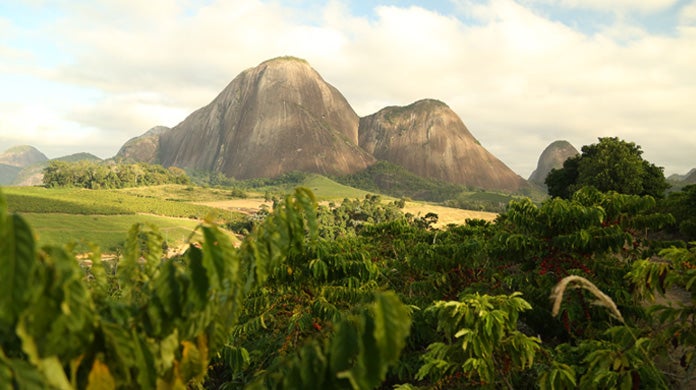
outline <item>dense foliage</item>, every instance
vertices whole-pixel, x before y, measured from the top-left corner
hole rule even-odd
[[[679,191],[671,192],[664,200],[660,202],[660,207],[663,212],[669,213],[675,217],[676,222],[674,231],[679,233],[687,240],[696,240],[696,185],[689,185],[684,187]]]
[[[614,191],[625,194],[648,195],[657,198],[663,198],[665,190],[669,187],[664,176],[663,169],[643,159],[641,147],[632,142],[627,142],[614,137],[599,138],[598,144],[587,145],[582,147],[582,153],[565,161],[562,169],[555,169],[550,172],[545,181],[549,195],[568,199],[577,190],[586,186],[593,186],[603,192]]]
[[[167,184],[187,184],[191,181],[182,169],[175,167],[165,168],[160,165],[141,163],[130,164],[122,163],[116,163],[110,164],[91,161],[82,161],[72,162],[52,160],[43,171],[43,184],[47,187],[75,187],[91,189],[110,189]]]
[[[91,268],[79,268],[69,248],[35,248],[31,232],[21,216],[8,214],[0,204],[0,268],[0,381],[17,387],[102,388],[158,387],[169,388],[272,388],[431,389],[497,388],[522,389],[694,388],[695,375],[696,248],[672,235],[679,221],[651,196],[604,193],[590,187],[575,192],[569,199],[553,198],[538,205],[526,199],[512,201],[494,222],[471,220],[465,225],[435,230],[436,215],[416,216],[402,214],[403,200],[385,204],[378,195],[318,207],[309,191],[300,189],[292,196],[279,200],[248,228],[248,236],[237,250],[212,223],[201,224],[202,242],[193,243],[184,257],[166,260],[161,258],[161,237],[155,228],[135,225],[119,265],[101,263],[96,253]],[[691,201],[691,189],[668,204],[675,210]],[[660,305],[652,300],[658,295],[679,305]],[[682,222],[694,217],[694,209],[683,208]]]

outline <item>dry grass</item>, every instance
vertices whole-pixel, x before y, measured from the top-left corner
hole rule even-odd
[[[613,316],[624,324],[624,320],[616,305],[612,299],[601,291],[590,281],[582,277],[576,275],[572,275],[564,278],[555,286],[550,297],[554,302],[552,312],[552,316],[557,316],[559,313],[565,290],[570,287],[575,288],[582,288],[588,291],[598,299],[592,303],[609,309],[611,315]]]

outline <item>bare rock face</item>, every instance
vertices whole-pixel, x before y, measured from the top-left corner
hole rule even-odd
[[[10,148],[0,154],[0,164],[23,168],[31,165],[48,161],[48,158],[41,152],[33,146],[25,145]]]
[[[159,159],[158,159],[160,136],[170,130],[170,128],[163,126],[157,126],[150,129],[140,136],[132,138],[125,143],[120,149],[114,158],[118,160],[143,162],[150,163],[157,163]]]
[[[418,175],[479,188],[508,191],[516,191],[527,186],[525,180],[515,173],[502,162],[486,150],[472,135],[458,116],[444,103],[434,100],[422,100],[405,107],[387,107],[372,115],[360,119],[359,136],[359,145],[378,159],[400,165]]]
[[[540,156],[538,162],[537,167],[533,173],[529,177],[528,181],[540,186],[545,189],[546,187],[545,180],[547,176],[552,169],[559,169],[563,167],[564,161],[579,154],[578,150],[565,140],[557,140],[548,145]]]
[[[339,91],[324,81],[319,74],[303,60],[290,57],[271,59],[241,73],[208,105],[196,111],[175,127],[160,136],[160,161],[162,165],[217,172],[240,179],[259,177],[272,177],[292,171],[300,171],[324,174],[344,174],[357,172],[374,163],[375,159],[358,146],[358,117]]]

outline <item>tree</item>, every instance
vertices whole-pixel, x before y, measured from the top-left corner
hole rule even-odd
[[[658,198],[662,198],[668,185],[664,176],[663,169],[643,159],[641,147],[632,142],[627,142],[614,137],[599,138],[599,143],[583,146],[581,155],[569,159],[564,162],[563,168],[551,170],[545,181],[548,187],[549,195],[556,197],[568,198],[578,189],[585,186],[593,186],[603,192],[614,191],[625,194],[640,195],[648,195]]]

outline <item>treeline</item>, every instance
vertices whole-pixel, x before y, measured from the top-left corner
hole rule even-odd
[[[74,187],[92,189],[112,189],[167,184],[190,184],[190,180],[185,171],[176,167],[165,168],[160,165],[141,163],[130,164],[122,163],[100,163],[88,161],[73,162],[57,161],[51,161],[43,171],[43,184],[47,187]]]

